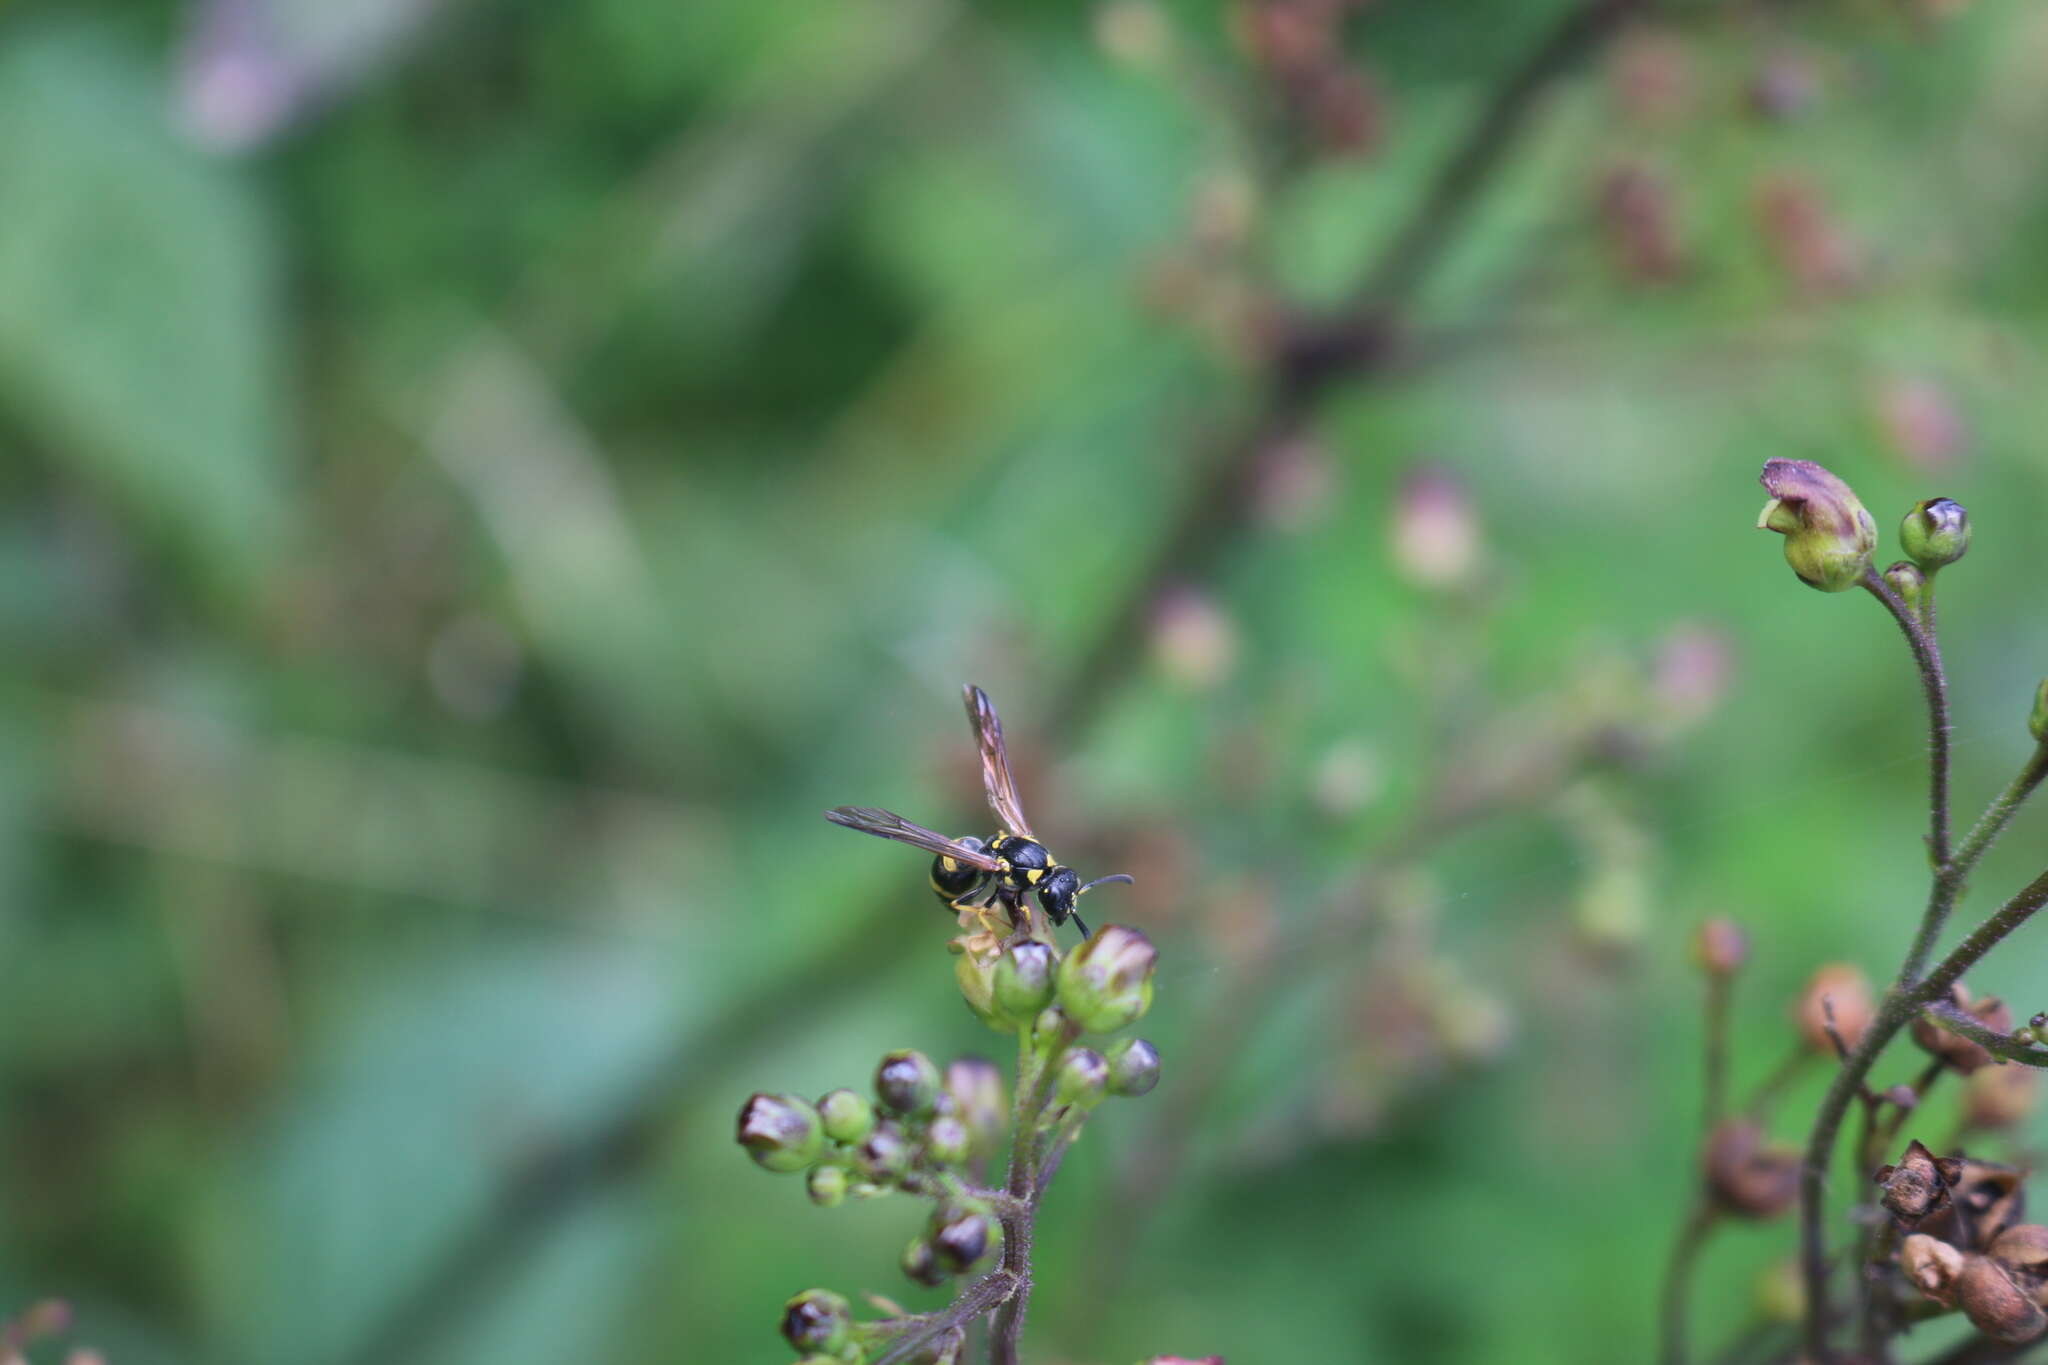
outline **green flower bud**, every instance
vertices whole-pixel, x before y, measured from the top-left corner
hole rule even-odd
[[[911,1150],[901,1128],[893,1123],[883,1122],[855,1149],[854,1158],[858,1171],[872,1183],[891,1185],[909,1169]]]
[[[782,1334],[792,1347],[802,1352],[838,1353],[849,1341],[853,1332],[850,1305],[844,1297],[823,1289],[809,1289],[793,1297],[786,1303],[781,1326]]]
[[[1915,616],[1924,616],[1928,579],[1920,568],[1909,562],[1901,561],[1888,567],[1882,574],[1886,583]]]
[[[1109,1067],[1108,1088],[1112,1094],[1127,1097],[1139,1097],[1149,1093],[1159,1082],[1161,1065],[1159,1054],[1152,1043],[1142,1038],[1130,1038],[1119,1041],[1108,1050],[1106,1058]]]
[[[1868,569],[1877,540],[1876,523],[1846,483],[1817,463],[1803,460],[1773,459],[1766,462],[1759,480],[1772,496],[1758,519],[1757,527],[1785,534],[1785,558],[1801,581],[1822,591],[1839,592],[1857,586]]]
[[[809,1103],[793,1095],[756,1093],[744,1105],[738,1118],[737,1140],[763,1168],[780,1173],[794,1172],[813,1164],[823,1148],[823,1132],[818,1113]]]
[[[1005,1133],[1008,1120],[1008,1103],[1003,1073],[993,1062],[981,1057],[963,1057],[951,1063],[945,1072],[945,1091],[952,1101],[954,1114],[964,1122],[970,1134],[972,1154],[986,1156],[993,1152]]]
[[[937,1067],[927,1056],[914,1050],[901,1050],[885,1055],[875,1074],[875,1090],[882,1106],[895,1114],[909,1116],[930,1113],[939,1092],[940,1077]]]
[[[1028,939],[1013,945],[997,958],[994,968],[994,1002],[998,1016],[1020,1024],[1030,1021],[1054,998],[1057,955],[1050,946],[1040,941]]]
[[[929,1241],[936,1258],[944,1268],[953,1273],[966,1272],[984,1260],[1000,1239],[994,1221],[984,1210],[966,1208],[962,1209],[942,1209],[934,1215]]]
[[[1145,1013],[1151,1002],[1157,950],[1141,932],[1125,926],[1108,925],[1068,955],[1061,964],[1058,977],[1059,1007],[1086,1032],[1109,1033],[1133,1023]]]
[[[816,1106],[822,1122],[825,1135],[834,1142],[848,1144],[860,1143],[872,1130],[875,1122],[873,1106],[865,1097],[850,1089],[841,1088],[830,1092],[820,1098]]]
[[[1971,532],[1966,510],[1951,499],[1938,498],[1918,503],[1907,515],[1900,528],[1900,541],[1905,552],[1921,569],[1930,574],[1961,559],[1968,550]]]
[[[964,1000],[976,1015],[998,1031],[1013,1031],[1014,1024],[1004,1019],[995,1007],[993,996],[995,957],[961,947],[956,940],[955,974]]]
[[[812,1168],[807,1179],[808,1194],[812,1202],[821,1207],[835,1207],[845,1200],[851,1182],[846,1170],[842,1166],[821,1164]]]
[[[936,1287],[944,1283],[948,1276],[948,1271],[940,1262],[930,1241],[921,1235],[912,1240],[905,1249],[900,1264],[905,1275],[915,1283],[929,1287]]]
[[[1110,1073],[1108,1062],[1100,1053],[1088,1048],[1072,1048],[1061,1059],[1056,1072],[1054,1094],[1056,1103],[1086,1110],[1098,1104],[1107,1091]]]
[[[2048,680],[2044,680],[2039,686],[2028,723],[2030,734],[2040,743],[2048,744]]]
[[[972,1138],[969,1130],[964,1122],[952,1115],[942,1115],[933,1119],[926,1130],[925,1143],[926,1156],[932,1164],[943,1167],[957,1166],[966,1162],[972,1151]]]

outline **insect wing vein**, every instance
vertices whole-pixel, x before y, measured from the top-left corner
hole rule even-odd
[[[979,748],[988,803],[1002,826],[1007,832],[1028,838],[1034,837],[1022,810],[1010,766],[1000,721],[992,702],[979,687],[969,684],[964,689],[966,706]]]
[[[827,812],[827,818],[834,823],[879,837],[904,843],[985,871],[999,871],[1003,865],[998,858],[907,820],[887,810],[868,807],[838,807]]]

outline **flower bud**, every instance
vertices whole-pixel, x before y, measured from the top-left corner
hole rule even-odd
[[[738,1118],[737,1140],[761,1167],[781,1174],[808,1167],[818,1157],[824,1141],[819,1115],[809,1103],[793,1095],[756,1093],[744,1105]]]
[[[1109,1065],[1100,1053],[1088,1048],[1075,1048],[1068,1051],[1059,1062],[1055,1080],[1054,1096],[1056,1103],[1085,1110],[1093,1108],[1106,1094],[1109,1077]]]
[[[1708,1192],[1722,1210],[1740,1217],[1759,1219],[1774,1217],[1790,1208],[1797,1198],[1801,1159],[1797,1150],[1782,1146],[1765,1146],[1760,1128],[1748,1120],[1731,1119],[1718,1124],[1710,1135],[1703,1155]]]
[[[1994,1059],[1984,1047],[1943,1026],[1937,1018],[1920,1013],[1911,1022],[1911,1035],[1915,1044],[1930,1055],[1944,1060],[1959,1073],[1967,1076],[1992,1063]],[[1972,1004],[1966,991],[1959,985],[1953,989],[1956,1004],[1988,1028],[1999,1033],[2009,1032],[2012,1024],[2010,1009],[1994,996]]]
[[[1971,532],[1965,508],[1951,499],[1937,498],[1917,504],[1907,515],[1900,528],[1900,543],[1907,555],[1930,576],[1940,568],[1961,559],[1968,550]]]
[[[872,1104],[863,1096],[853,1090],[842,1088],[829,1092],[820,1098],[816,1106],[827,1138],[837,1143],[854,1144],[863,1140],[874,1127],[875,1117]]]
[[[934,1213],[929,1235],[929,1242],[939,1263],[948,1271],[954,1273],[969,1271],[985,1259],[1001,1238],[993,1220],[984,1210],[972,1208],[944,1208]]]
[[[1917,616],[1924,616],[1928,581],[1926,575],[1912,563],[1900,560],[1883,571],[1883,579],[1911,613]]]
[[[1963,1270],[1964,1254],[1949,1243],[1925,1234],[1915,1233],[1905,1237],[1899,1253],[1898,1262],[1908,1281],[1926,1297],[1947,1306],[1954,1306],[1956,1281]]]
[[[940,1079],[938,1069],[928,1057],[914,1050],[900,1050],[886,1055],[878,1066],[874,1080],[876,1094],[883,1108],[893,1113],[906,1116],[921,1115],[931,1111],[939,1091]]]
[[[1149,1093],[1159,1082],[1161,1065],[1158,1051],[1150,1041],[1140,1038],[1121,1039],[1105,1053],[1109,1067],[1108,1088],[1112,1094],[1127,1097],[1139,1097]]]
[[[1157,951],[1143,933],[1125,926],[1108,925],[1070,953],[1060,965],[1057,990],[1060,1007],[1086,1032],[1110,1033],[1134,1022],[1144,1014],[1151,1003]]]
[[[2028,724],[2029,732],[2038,743],[2048,744],[2048,680],[2044,680],[2038,687],[2033,707],[2030,713]]]
[[[973,1013],[1000,1031],[1008,1031],[1015,1026],[1005,1022],[996,1009],[993,998],[994,964],[996,959],[988,954],[965,946],[956,939],[953,945],[956,952],[955,973],[963,998]]]
[[[1712,977],[1732,977],[1746,961],[1749,950],[1749,936],[1734,920],[1724,917],[1715,917],[1702,922],[1695,931],[1692,942],[1692,958],[1703,972]]]
[[[1759,516],[1758,528],[1776,531],[1786,536],[1784,551],[1787,562],[1802,581],[1822,591],[1839,592],[1856,586],[1868,569],[1877,540],[1876,524],[1848,485],[1821,465],[1806,460],[1772,459],[1765,463],[1760,480],[1772,497]]]
[[[1833,963],[1821,966],[1810,979],[1796,1005],[1795,1020],[1809,1047],[1832,1057],[1835,1045],[1828,1035],[1827,1022],[1830,1017],[1845,1047],[1854,1048],[1871,1021],[1873,1009],[1869,985],[1861,970],[1849,964]]]
[[[893,1123],[886,1122],[878,1125],[854,1151],[855,1166],[865,1178],[878,1184],[891,1185],[909,1168],[910,1147],[900,1127]]]
[[[812,1168],[807,1178],[807,1191],[812,1202],[821,1207],[837,1207],[846,1197],[851,1183],[844,1166],[821,1164]]]
[[[1969,1255],[1955,1282],[1957,1303],[1973,1325],[1986,1335],[2003,1342],[2018,1343],[2032,1340],[2048,1329],[2048,1313],[2016,1284],[2010,1271],[1990,1256]]]
[[[850,1341],[852,1333],[851,1307],[844,1297],[823,1289],[809,1289],[791,1298],[785,1306],[781,1327],[782,1335],[797,1351],[835,1354]]]
[[[952,1115],[942,1115],[933,1119],[926,1130],[925,1148],[929,1161],[939,1166],[948,1167],[962,1165],[971,1154],[972,1140],[968,1126],[960,1119]]]
[[[1003,1137],[1008,1121],[1008,1103],[1002,1070],[985,1058],[969,1056],[954,1060],[946,1069],[944,1085],[953,1105],[953,1112],[966,1126],[969,1133],[972,1154],[982,1156],[992,1153]]]
[[[1056,954],[1050,945],[1034,939],[1026,939],[1011,946],[996,959],[993,971],[994,1005],[999,1017],[1020,1024],[1029,1022],[1052,1001],[1055,990]]]
[[[1933,1212],[1949,1204],[1952,1187],[1961,1176],[1961,1164],[1956,1158],[1937,1158],[1919,1141],[1913,1140],[1897,1164],[1884,1166],[1875,1173],[1874,1181],[1882,1191],[1880,1202],[1902,1226],[1912,1227]]]
[[[1403,577],[1421,588],[1443,591],[1459,589],[1473,582],[1480,568],[1483,552],[1482,531],[1477,514],[1462,482],[1446,468],[1425,465],[1404,476],[1395,500],[1389,538],[1393,563]]]
[[[920,1234],[907,1245],[900,1262],[904,1274],[915,1283],[928,1287],[936,1287],[944,1283],[948,1277],[948,1271],[940,1262],[930,1241]]]

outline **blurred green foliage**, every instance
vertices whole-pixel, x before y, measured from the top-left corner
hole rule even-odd
[[[1413,364],[1333,393],[1305,450],[1306,497],[1245,519],[1194,582],[1212,650],[1159,631],[1051,751],[1035,740],[1180,513],[1214,444],[1257,405],[1246,335],[1173,303],[1205,194],[1246,194],[1256,271],[1299,305],[1341,300],[1557,5],[1379,1],[1348,30],[1385,122],[1375,151],[1271,170],[1227,90],[1257,89],[1223,6],[1184,0],[1152,12],[1210,83],[1180,80],[1089,5],[858,0],[835,4],[15,0],[0,9],[0,934],[9,969],[0,999],[0,1286],[10,1303],[60,1293],[114,1362],[773,1361],[776,1308],[805,1284],[900,1293],[901,1207],[814,1210],[732,1148],[732,1113],[754,1087],[813,1093],[864,1074],[884,1048],[988,1049],[955,995],[917,859],[826,826],[824,805],[877,801],[950,829],[980,825],[956,687],[973,678],[1002,704],[1039,826],[1082,868],[1150,874],[1113,912],[1143,922],[1166,957],[1152,1021],[1170,1094],[1234,909],[1267,904],[1284,939],[1373,840],[1401,827],[1421,774],[1495,697],[1546,693],[1690,620],[1727,632],[1738,679],[1713,715],[1654,770],[1460,837],[1430,860],[1441,953],[1513,1022],[1498,1058],[1402,1087],[1368,1122],[1317,1125],[1363,954],[1341,955],[1242,1026],[1244,1050],[1106,1303],[1085,1271],[1098,1208],[1142,1125],[1119,1113],[1071,1161],[1046,1215],[1034,1358],[1109,1362],[1167,1349],[1237,1360],[1636,1361],[1648,1354],[1655,1269],[1690,1193],[1699,1031],[1683,939],[1708,912],[1743,918],[1760,947],[1737,996],[1739,1081],[1785,1049],[1784,1000],[1824,957],[1888,971],[1916,910],[1922,741],[1909,665],[1872,603],[1806,592],[1752,523],[1764,457],[1820,458],[1853,482],[1886,530],[1920,496],[1969,505],[1977,544],[1943,587],[1964,799],[2004,781],[2047,658],[2043,322],[2048,313],[2047,21],[2028,2],[1684,4],[1559,81],[1415,303]],[[1493,615],[1467,624],[1389,568],[1390,495],[1422,458],[1461,474],[1485,520]],[[1784,1229],[1714,1248],[1709,1293],[1738,1306]],[[2044,955],[2023,935],[1980,983],[2031,1012]],[[1990,891],[2039,869],[2037,811],[1977,878]],[[1620,894],[1622,933],[1588,946],[1586,901]],[[1443,688],[1439,651],[1484,656],[1483,684]],[[1333,762],[1361,788],[1354,814],[1316,799]]]

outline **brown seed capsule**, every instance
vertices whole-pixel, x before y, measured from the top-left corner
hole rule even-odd
[[[1976,1129],[1993,1129],[2009,1127],[2021,1121],[2032,1111],[2038,1095],[2039,1070],[2029,1067],[2011,1064],[1983,1068],[1969,1078],[1964,1095],[1964,1116],[1967,1126]]]
[[[1945,1242],[1925,1234],[1915,1233],[1905,1238],[1898,1255],[1898,1263],[1909,1281],[1926,1297],[1952,1307],[1955,1303],[1955,1282],[1964,1267],[1963,1252]]]
[[[1913,1018],[1911,1031],[1914,1042],[1931,1056],[1939,1057],[1960,1073],[1967,1076],[1992,1063],[1993,1056],[1980,1045],[1940,1025],[1937,1021],[1923,1014]],[[1972,1004],[1967,991],[1959,985],[1953,989],[1953,1003],[1993,1031],[2006,1034],[2012,1029],[2011,1010],[1999,999],[1990,997]]]
[[[1956,1301],[1973,1325],[1985,1334],[2005,1343],[2029,1342],[2048,1329],[2048,1314],[2015,1281],[2010,1271],[1990,1256],[1970,1255],[1956,1281]]]
[[[1795,1020],[1809,1047],[1831,1057],[1836,1049],[1827,1029],[1830,1017],[1844,1047],[1854,1048],[1871,1021],[1873,1008],[1869,984],[1862,970],[1850,964],[1832,963],[1821,966],[1808,982],[1795,1007]]]
[[[1732,1119],[1719,1124],[1710,1135],[1703,1155],[1707,1188],[1712,1198],[1724,1211],[1740,1217],[1761,1219],[1773,1217],[1787,1210],[1797,1199],[1801,1158],[1797,1150],[1786,1146],[1765,1145],[1759,1126],[1746,1120]]]
[[[1947,1205],[1950,1199],[1950,1187],[1961,1172],[1955,1159],[1938,1159],[1922,1144],[1915,1139],[1909,1145],[1898,1164],[1881,1167],[1873,1179],[1882,1191],[1881,1202],[1902,1226],[1913,1227],[1929,1214]]]
[[[1702,922],[1696,930],[1692,942],[1693,959],[1702,971],[1712,977],[1732,977],[1743,965],[1748,955],[1749,943],[1748,935],[1734,920],[1724,917],[1715,917]]]
[[[2037,1224],[2016,1224],[2001,1231],[1991,1244],[1989,1253],[2014,1269],[2038,1276],[2048,1273],[2048,1226]]]
[[[2024,1172],[2010,1166],[1976,1160],[1949,1158],[1941,1161],[1953,1167],[1955,1177],[1949,1181],[1952,1195],[1948,1206],[1932,1213],[1918,1229],[1966,1248],[1985,1247],[2002,1229],[2024,1221],[2025,1203]]]

